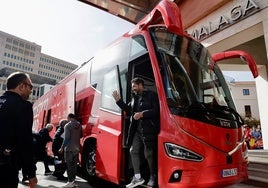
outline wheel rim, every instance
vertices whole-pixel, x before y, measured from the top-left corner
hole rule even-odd
[[[96,160],[96,154],[95,150],[92,150],[90,153],[89,151],[88,158],[86,166],[86,169],[89,175],[91,176],[95,176]]]

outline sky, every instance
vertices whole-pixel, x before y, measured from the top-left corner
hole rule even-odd
[[[119,37],[134,27],[134,25],[122,19],[91,6],[76,0],[1,0],[0,13],[0,30],[28,41],[33,42],[41,46],[41,52],[48,55],[79,65],[87,61],[92,57],[100,50]]]

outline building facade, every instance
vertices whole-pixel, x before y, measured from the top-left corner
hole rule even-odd
[[[39,86],[43,84],[54,85],[68,75],[75,69],[77,68],[77,65],[71,63],[48,55],[41,52],[41,46],[35,43],[20,38],[1,31],[0,32],[0,70],[2,70],[0,76],[0,95],[6,90],[6,77],[12,72],[19,71],[28,73],[31,76],[34,88],[30,99],[33,103],[41,94]]]
[[[260,120],[259,113],[259,108],[258,104],[257,97],[255,82],[253,81],[237,81],[239,82],[234,81],[229,83],[229,87],[231,91],[235,104],[237,110],[240,115],[244,118],[252,118],[258,120]]]

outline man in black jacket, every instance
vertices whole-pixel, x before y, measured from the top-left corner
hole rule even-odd
[[[16,188],[18,187],[18,171],[22,168],[29,178],[29,187],[34,188],[37,183],[36,173],[36,169],[33,152],[33,144],[32,131],[33,115],[32,104],[27,101],[33,87],[30,79],[29,75],[21,72],[17,72],[10,75],[7,79],[7,90],[0,98],[0,183],[1,187]]]
[[[38,134],[40,138],[36,140],[38,141],[36,143],[37,147],[37,151],[35,151],[36,153],[37,158],[43,161],[45,170],[45,175],[49,175],[53,173],[52,172],[49,168],[49,164],[50,156],[48,156],[47,149],[47,144],[50,142],[52,142],[52,139],[49,134],[53,129],[53,124],[48,123],[47,125],[38,132]]]
[[[140,168],[141,161],[140,156],[140,152],[143,147],[144,155],[147,160],[151,175],[147,185],[152,187],[156,185],[156,177],[157,171],[156,166],[157,152],[156,154],[157,146],[157,135],[159,131],[159,103],[157,94],[144,88],[144,81],[140,78],[135,78],[131,80],[132,87],[132,91],[134,92],[132,100],[129,104],[124,103],[117,91],[113,91],[113,96],[118,106],[129,114],[131,114],[131,122],[128,133],[127,144],[131,145],[130,151],[134,173],[131,183],[125,187],[130,188],[143,184],[145,180],[141,177]]]
[[[59,150],[61,148],[64,138],[63,133],[64,135],[64,127],[68,122],[69,121],[65,119],[61,119],[63,120],[60,120],[59,125],[56,130],[55,136],[54,137],[52,145],[52,150],[55,158],[54,159],[54,166],[55,172],[54,170],[53,175],[57,177],[58,180],[66,180],[66,176],[65,178],[64,175],[63,175],[66,169],[66,165],[64,160],[64,156],[62,152],[60,155]]]

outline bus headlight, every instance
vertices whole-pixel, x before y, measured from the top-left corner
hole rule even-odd
[[[203,160],[203,157],[200,155],[183,147],[179,146],[175,144],[170,143],[166,143],[164,144],[167,155],[173,158],[185,160],[188,160],[195,161],[199,162]]]

